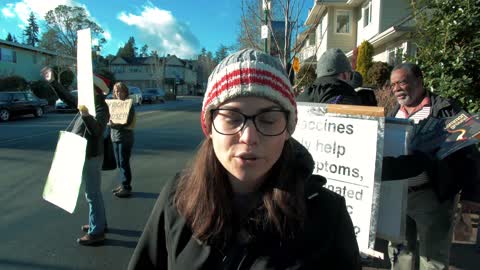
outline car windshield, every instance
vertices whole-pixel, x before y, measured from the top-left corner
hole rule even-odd
[[[157,91],[154,89],[149,89],[145,91],[147,93],[156,94]]]
[[[10,95],[5,93],[0,93],[0,101],[9,101],[10,99]]]

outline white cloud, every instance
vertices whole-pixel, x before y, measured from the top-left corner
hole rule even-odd
[[[47,1],[29,0],[25,0],[12,4],[7,4],[7,7],[2,9],[2,13],[5,15],[6,13],[13,15],[8,17],[13,17],[16,15],[26,26],[30,12],[33,12],[38,20],[43,20],[46,13],[50,10],[52,10],[59,5],[80,6],[75,1],[71,0],[51,0]]]
[[[133,14],[131,13],[121,12],[118,19],[128,25],[136,27],[140,33],[141,40],[145,42],[149,47],[150,50],[158,50],[159,54],[165,53],[174,54],[179,57],[184,58],[190,58],[198,53],[199,41],[191,31],[186,23],[177,21],[170,11],[160,9],[151,5],[149,6],[144,6],[142,12],[138,15]]]
[[[15,17],[15,15],[13,11],[11,10],[13,10],[13,6],[15,5],[11,4],[7,4],[7,7],[6,7],[2,9],[2,13],[4,16],[5,17],[10,18]]]

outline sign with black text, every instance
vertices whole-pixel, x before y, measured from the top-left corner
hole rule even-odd
[[[326,177],[327,181],[325,187],[345,198],[348,211],[352,219],[360,250],[373,249],[376,226],[376,214],[380,190],[381,162],[383,150],[383,139],[384,125],[383,108],[358,106],[346,106],[345,112],[351,112],[351,107],[361,113],[363,109],[370,115],[354,114],[342,114],[342,107],[335,106],[335,109],[329,110],[330,104],[304,103],[298,103],[298,122],[293,137],[306,147],[315,161],[314,173]]]

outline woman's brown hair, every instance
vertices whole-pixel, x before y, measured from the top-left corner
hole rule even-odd
[[[127,94],[128,97],[129,90],[126,84],[122,82],[118,82],[114,84],[113,89],[116,90],[114,89],[119,89],[121,91],[125,91]],[[115,95],[115,91],[113,91],[112,96],[115,98],[119,98]]]
[[[206,241],[214,239],[229,239],[231,231],[233,216],[233,210],[232,201],[233,193],[226,171],[217,158],[214,152],[211,138],[206,138],[201,145],[190,167],[181,174],[177,187],[175,197],[175,204],[180,214],[185,217],[193,232],[193,236],[202,241]],[[261,188],[264,209],[264,217],[257,217],[264,225],[273,229],[283,238],[289,238],[302,227],[305,215],[304,180],[291,170],[291,163],[294,162],[292,144],[289,139],[285,142],[282,153],[279,159],[270,170],[270,173]]]

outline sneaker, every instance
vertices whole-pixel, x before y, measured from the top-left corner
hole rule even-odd
[[[110,191],[112,191],[112,193],[114,193],[119,192],[123,187],[124,186],[120,185],[118,186]]]
[[[89,245],[102,244],[105,239],[105,235],[104,233],[96,235],[86,234],[82,237],[77,239],[77,243],[81,245]]]
[[[126,189],[122,187],[119,191],[115,192],[114,195],[120,198],[125,198],[131,196],[131,190]]]
[[[90,227],[89,226],[87,223],[86,225],[83,225],[81,226],[81,230],[84,232],[88,232]],[[105,225],[104,233],[107,233],[108,231],[108,227],[106,226]]]

